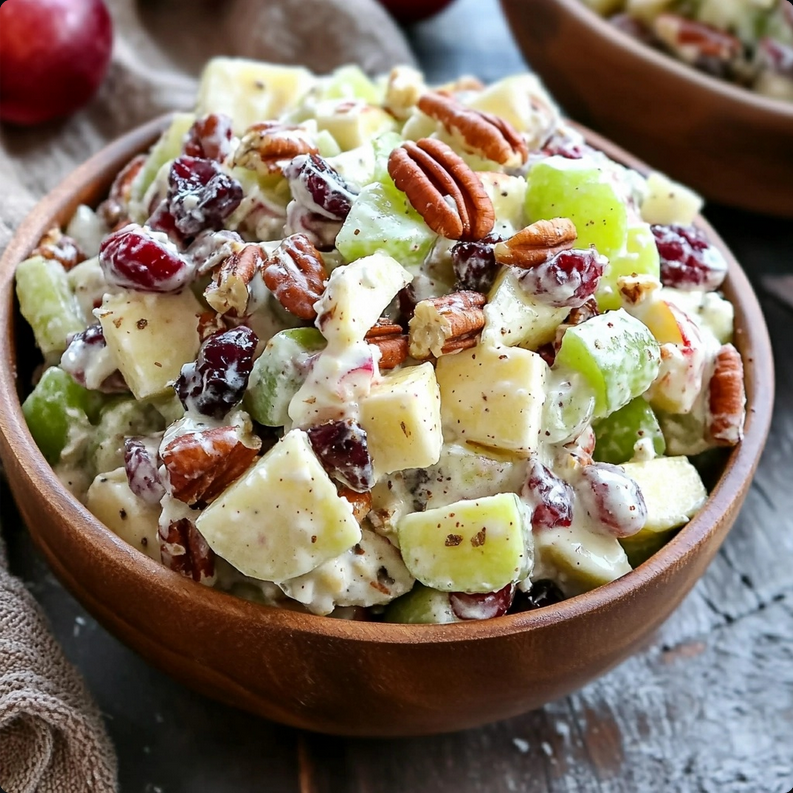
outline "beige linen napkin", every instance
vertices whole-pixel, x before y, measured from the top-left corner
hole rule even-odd
[[[288,63],[302,63],[321,73],[346,62],[357,62],[370,73],[387,70],[396,63],[414,60],[400,31],[375,0],[140,0],[108,0],[114,18],[116,37],[112,68],[99,94],[89,107],[65,122],[33,130],[0,129],[0,251],[4,248],[15,228],[38,199],[81,162],[124,131],[167,110],[191,106],[201,63],[214,54],[238,55]],[[0,787],[8,793],[107,793],[116,790],[115,759],[100,718],[75,670],[64,659],[35,603],[21,583],[8,575],[4,549],[0,540]]]

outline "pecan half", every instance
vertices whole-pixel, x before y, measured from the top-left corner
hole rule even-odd
[[[486,321],[483,309],[487,299],[482,293],[468,291],[452,293],[445,296],[420,301],[416,306],[415,313],[409,324],[409,351],[411,356],[419,360],[426,359],[433,355],[438,357],[475,346]]]
[[[371,345],[377,347],[380,352],[379,368],[381,371],[393,369],[402,364],[408,358],[408,336],[403,332],[402,327],[385,318],[381,318],[365,335],[365,340]]]
[[[32,252],[32,256],[40,256],[44,258],[57,261],[67,270],[86,260],[86,256],[74,239],[64,234],[58,226],[54,226],[45,233],[36,249]]]
[[[653,30],[658,39],[685,60],[691,63],[698,63],[704,61],[713,61],[726,65],[737,57],[742,51],[741,41],[734,35],[696,20],[670,13],[663,13],[653,21]]]
[[[720,349],[716,359],[714,372],[710,381],[708,395],[707,428],[708,438],[718,446],[735,446],[742,440],[746,411],[746,401],[743,364],[740,354],[732,344],[725,344]]]
[[[418,108],[427,115],[440,123],[452,135],[459,137],[462,141],[466,150],[505,166],[516,166],[526,162],[528,158],[528,147],[524,139],[509,122],[497,116],[469,108],[462,104],[451,96],[438,92],[432,92],[423,95],[418,102]]]
[[[261,248],[255,244],[249,244],[225,259],[217,269],[210,284],[206,288],[204,296],[208,304],[219,314],[239,318],[246,316],[250,297],[250,285],[254,277],[263,265],[265,260]]]
[[[198,315],[197,330],[201,342],[205,341],[212,335],[218,332],[224,331],[229,329],[228,325],[223,317],[214,311],[206,311]]]
[[[189,432],[174,439],[162,450],[162,459],[168,473],[171,496],[189,505],[210,503],[247,469],[257,454],[262,442],[254,436],[250,440],[252,446],[246,445],[240,438],[238,427],[227,426],[200,431]]]
[[[416,142],[407,141],[391,152],[388,163],[388,171],[398,189],[404,192],[412,205],[434,232],[449,239],[478,240],[487,235],[495,224],[495,213],[492,203],[479,178],[464,161],[447,144],[435,139],[423,138]]]
[[[271,121],[254,124],[244,134],[234,155],[233,165],[265,174],[279,172],[284,163],[301,154],[318,154],[318,150],[305,129],[298,126],[291,126]]]
[[[194,581],[211,585],[215,576],[215,554],[190,519],[182,518],[178,520],[170,521],[167,526],[160,526],[158,533],[160,548],[161,560],[164,566]]]
[[[372,508],[372,498],[371,491],[360,493],[346,487],[340,487],[338,491],[339,495],[350,503],[352,507],[354,516],[358,523],[362,523]]]
[[[507,240],[496,244],[494,248],[495,260],[499,264],[525,268],[530,268],[548,261],[559,252],[571,249],[577,238],[576,228],[571,220],[564,218],[557,218],[552,220],[540,220],[528,226]]]
[[[314,320],[317,315],[314,305],[324,293],[328,277],[322,256],[306,236],[302,234],[295,234],[284,239],[279,247],[266,262],[263,274],[266,286],[275,296],[286,310],[298,317],[307,320]]]
[[[212,160],[218,162],[223,162],[230,152],[231,148],[231,140],[233,136],[232,120],[228,115],[212,113],[196,120],[188,132],[183,150],[184,154],[188,156]]]
[[[130,222],[129,213],[129,206],[132,188],[135,179],[143,167],[147,159],[146,155],[142,154],[133,158],[117,175],[112,185],[107,199],[98,207],[97,212],[111,230]]]

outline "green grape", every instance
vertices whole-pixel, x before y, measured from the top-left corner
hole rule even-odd
[[[529,173],[526,200],[526,212],[531,221],[561,217],[569,218],[575,224],[578,234],[576,247],[583,248],[594,245],[600,253],[610,258],[619,254],[626,244],[628,229],[627,207],[603,170],[588,163],[584,160],[571,160],[560,157],[551,157],[534,165]]]
[[[437,591],[416,583],[410,592],[392,601],[387,607],[384,614],[384,621],[393,623],[412,624],[444,624],[458,621],[451,607],[448,593]]]
[[[409,203],[405,195],[390,184],[373,183],[364,188],[355,201],[349,214],[336,239],[336,246],[346,261],[350,262],[380,252],[390,255],[404,266],[418,266],[424,261],[436,237],[421,217]]]
[[[305,380],[311,358],[325,346],[325,340],[316,328],[298,328],[279,332],[270,339],[261,355],[254,364],[243,403],[253,419],[266,426],[281,427],[289,421],[288,410],[289,404]]]
[[[67,336],[85,330],[85,323],[77,301],[69,285],[67,274],[60,262],[35,256],[20,263],[16,271],[16,289],[22,315],[32,327],[37,344],[45,356],[63,352],[67,346]]]
[[[612,258],[599,284],[596,296],[600,312],[618,309],[622,303],[617,289],[617,282],[620,277],[635,275],[648,275],[660,280],[660,258],[654,238],[648,224],[643,224],[628,229],[626,246],[624,250]]]
[[[664,455],[666,444],[658,420],[652,408],[641,395],[607,417],[592,424],[596,437],[596,445],[593,457],[596,461],[617,464],[625,463],[634,456],[634,447],[637,442],[644,439],[651,440],[656,456]]]
[[[96,416],[98,400],[102,399],[102,395],[89,391],[76,383],[68,374],[58,367],[50,367],[43,374],[39,382],[23,403],[22,410],[31,433],[36,443],[49,463],[54,466],[60,459],[63,451],[77,437],[77,433],[84,433],[87,440],[90,429],[89,416]]]
[[[354,64],[349,64],[336,69],[329,77],[329,81],[320,92],[320,99],[335,99],[358,100],[374,105],[382,104],[383,97],[383,91],[364,73],[360,67]]]
[[[660,360],[660,346],[646,326],[621,309],[597,316],[566,331],[556,361],[557,367],[566,367],[583,375],[588,381],[595,393],[595,418],[603,418],[618,410],[633,399],[646,391],[658,375]]]

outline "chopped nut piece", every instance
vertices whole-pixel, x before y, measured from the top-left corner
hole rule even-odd
[[[388,171],[398,189],[405,192],[410,202],[431,229],[440,235],[450,239],[480,240],[491,231],[496,220],[493,205],[479,178],[464,161],[447,145],[436,139],[423,138],[416,142],[407,141],[391,153],[388,163]]]
[[[353,514],[356,520],[360,525],[369,513],[372,507],[372,498],[371,491],[360,493],[346,487],[339,487],[339,495],[350,503],[353,509]]]
[[[576,226],[567,218],[557,218],[552,220],[540,220],[528,226],[507,240],[496,244],[494,250],[495,259],[498,264],[527,268],[533,267],[548,261],[556,254],[572,248],[577,238]]]
[[[250,295],[250,285],[257,272],[265,264],[261,248],[255,244],[250,244],[228,257],[217,270],[212,281],[207,287],[204,294],[208,304],[220,314],[227,314],[231,317],[240,318],[246,316]]]
[[[416,306],[414,316],[409,323],[410,337],[409,355],[419,360],[426,359],[433,355],[438,357],[475,346],[485,322],[485,318],[483,308],[487,300],[485,295],[475,292],[457,292],[445,296],[421,301]]]
[[[494,115],[466,107],[451,96],[438,92],[432,92],[423,95],[418,103],[418,108],[427,115],[439,122],[449,133],[460,137],[468,151],[505,166],[517,166],[528,161],[528,148],[525,140],[506,120]]]
[[[617,288],[624,305],[630,305],[634,306],[639,305],[651,299],[660,289],[661,285],[657,278],[650,275],[638,275],[622,276],[617,279]]]
[[[111,230],[126,225],[130,222],[129,213],[129,205],[133,183],[146,162],[147,156],[142,154],[133,158],[117,175],[111,187],[108,197],[98,208],[97,212]]]
[[[57,261],[68,271],[87,258],[74,239],[62,233],[58,226],[53,226],[42,238],[37,248],[32,252],[32,256],[40,255],[44,258]]]
[[[742,440],[746,411],[746,400],[743,365],[740,354],[732,344],[724,344],[717,355],[714,372],[709,385],[708,398],[708,412],[707,431],[710,440],[721,446],[735,446]]]
[[[365,339],[369,344],[378,348],[380,352],[379,368],[381,371],[393,369],[402,364],[408,358],[408,336],[403,332],[402,327],[385,318],[381,318],[366,334]]]
[[[182,518],[169,522],[167,527],[160,526],[158,535],[162,565],[194,581],[211,585],[215,576],[215,554],[190,519]]]
[[[306,236],[302,234],[295,234],[286,238],[265,264],[264,275],[265,283],[286,310],[302,319],[314,320],[317,315],[314,305],[324,293],[328,277],[322,256]]]
[[[269,121],[253,125],[245,132],[235,153],[233,161],[234,166],[256,171],[264,175],[280,171],[283,164],[302,154],[317,154],[318,150],[305,129],[298,126],[291,126]]]

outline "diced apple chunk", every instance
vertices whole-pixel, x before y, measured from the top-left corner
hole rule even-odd
[[[329,132],[337,142],[343,151],[354,149],[367,143],[379,135],[396,129],[396,123],[393,117],[381,108],[361,102],[353,101],[339,103],[338,100],[318,101],[315,111],[318,128]]]
[[[197,527],[213,550],[245,575],[262,580],[280,582],[303,575],[349,549],[361,539],[361,531],[348,502],[339,496],[335,486],[317,459],[304,432],[294,429],[207,508],[197,521]]]
[[[652,224],[669,225],[676,224],[686,226],[691,225],[703,206],[703,200],[698,194],[681,184],[673,181],[661,173],[653,172],[647,179],[647,193],[641,207],[641,214],[644,221]]]
[[[479,178],[493,205],[497,223],[507,225],[506,233],[514,233],[522,229],[526,225],[525,206],[525,196],[527,188],[526,180],[520,176],[513,176],[503,173],[490,171],[478,173]]]
[[[177,295],[170,295],[127,291],[105,296],[102,307],[95,312],[102,326],[106,341],[128,386],[138,401],[167,392],[168,384],[178,378],[182,365],[195,359],[200,345],[197,324],[198,317],[203,310],[189,289]]]
[[[149,556],[156,561],[160,562],[160,548],[158,538],[158,520],[160,511],[159,505],[150,505],[135,495],[129,487],[127,477],[123,466],[110,472],[102,473],[96,477],[88,490],[86,505],[92,514],[119,537],[133,547]]]
[[[275,118],[288,109],[298,104],[299,100],[315,85],[317,78],[308,70],[302,67],[278,65],[239,58],[218,57],[210,60],[205,67],[201,77],[196,111],[199,116],[208,113],[224,113],[233,119],[235,132],[240,133],[257,122]]]
[[[368,445],[377,478],[385,474],[409,468],[425,468],[438,462],[443,442],[440,407],[440,392],[433,367],[429,362],[417,366],[407,367],[384,377],[372,386],[370,393],[361,403],[361,424],[367,433]]]
[[[531,536],[520,500],[515,494],[500,494],[495,496],[474,500],[459,501],[446,507],[407,515],[399,524],[399,540],[403,559],[411,574],[423,584],[437,590],[478,593],[492,592],[525,578],[532,563]]]
[[[436,374],[441,391],[441,408],[444,428],[463,441],[510,452],[520,457],[528,457],[538,446],[548,366],[536,353],[513,347],[493,347],[481,345],[457,354],[444,356],[438,360]]]

